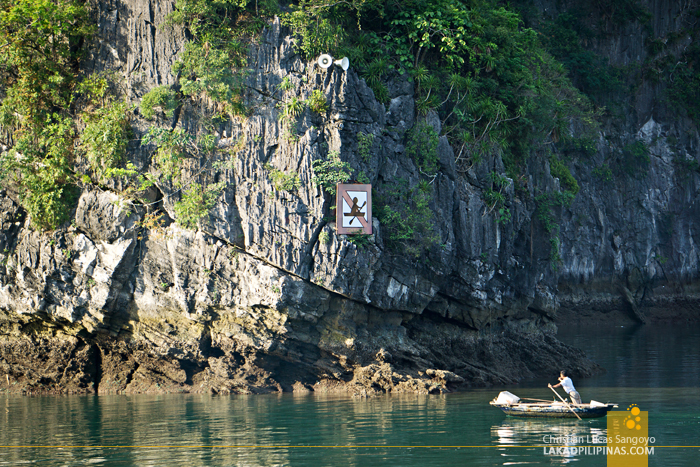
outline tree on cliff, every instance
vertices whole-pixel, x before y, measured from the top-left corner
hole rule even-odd
[[[16,190],[23,206],[31,215],[36,225],[43,228],[53,228],[65,219],[74,198],[76,181],[73,169],[75,131],[72,120],[73,94],[77,81],[76,70],[84,38],[94,30],[88,20],[88,13],[84,4],[71,0],[20,0],[0,2],[0,81],[5,95],[0,108],[0,127],[3,133],[3,144],[11,149],[3,152],[0,161],[0,175],[4,184]]]

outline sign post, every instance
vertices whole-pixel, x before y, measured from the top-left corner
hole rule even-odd
[[[371,184],[337,184],[336,217],[337,232],[340,234],[372,234],[372,217]]]

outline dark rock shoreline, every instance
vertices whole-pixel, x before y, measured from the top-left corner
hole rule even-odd
[[[361,396],[395,393],[435,394],[486,386],[512,384],[524,379],[553,373],[553,369],[565,367],[576,377],[590,376],[602,370],[580,351],[561,343],[547,332],[508,328],[489,334],[470,333],[439,322],[417,322],[408,324],[405,348],[390,344],[373,355],[364,353],[361,349],[352,349],[352,358],[338,358],[339,353],[320,352],[309,344],[285,342],[288,350],[285,356],[262,352],[237,344],[231,347],[192,348],[193,354],[186,358],[155,351],[153,347],[135,339],[116,339],[103,335],[87,338],[63,334],[59,328],[36,330],[30,338],[26,329],[14,337],[6,328],[0,344],[0,370],[6,377],[0,383],[0,393],[32,395],[53,394],[142,394],[179,393],[256,394],[278,392],[309,392],[340,393]],[[291,358],[290,348],[298,349],[296,361]]]

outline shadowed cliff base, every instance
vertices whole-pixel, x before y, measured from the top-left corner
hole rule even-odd
[[[560,284],[558,293],[559,305],[554,321],[559,324],[605,323],[612,325],[641,324],[651,324],[660,322],[684,324],[700,322],[700,285],[694,281],[662,281],[652,284],[639,284],[635,287],[625,280],[620,280],[615,282],[592,282],[584,284]]]
[[[167,347],[168,336],[162,333],[160,346],[147,345],[141,340],[92,336],[80,331],[74,336],[63,333],[69,330],[37,322],[2,322],[4,334],[0,342],[0,392],[29,395],[50,394],[148,394],[171,393],[255,394],[275,392],[330,392],[361,396],[395,393],[437,394],[487,386],[511,384],[527,378],[550,376],[565,366],[576,377],[590,376],[602,370],[581,352],[558,341],[551,333],[553,327],[531,322],[509,323],[481,332],[423,317],[414,317],[411,321],[394,326],[384,323],[373,334],[386,336],[384,347],[357,339],[347,339],[319,352],[317,345],[277,336],[273,337],[266,352],[244,343],[220,340],[222,336],[212,335],[213,344],[190,348],[186,356]]]

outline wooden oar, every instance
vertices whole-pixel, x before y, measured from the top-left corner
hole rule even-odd
[[[549,387],[562,401],[565,405],[566,407],[570,409],[579,420],[583,420],[581,418],[571,407],[558,393],[551,385]]]
[[[521,398],[521,400],[529,400],[543,402],[551,403],[553,401],[539,399],[531,398]]]

